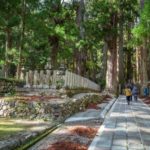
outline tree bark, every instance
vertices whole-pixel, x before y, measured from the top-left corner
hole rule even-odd
[[[142,47],[137,47],[136,50],[136,81],[140,83],[141,83],[140,79],[141,79],[140,75],[141,77],[140,67],[141,69],[141,52],[140,48]]]
[[[6,28],[6,32],[5,30],[6,34],[6,41],[5,54],[5,58],[4,71],[4,76],[6,79],[9,75],[9,58],[8,54],[12,46],[12,40],[11,33],[11,29],[10,28]]]
[[[116,42],[117,44],[117,39],[115,38],[112,39],[114,40],[109,41],[108,46],[107,61],[107,66],[106,81],[106,89],[113,93],[116,93],[117,91],[117,87],[118,83],[117,78],[118,74],[117,76],[117,46]]]
[[[100,76],[102,79],[102,80],[106,81],[106,77],[107,67],[107,53],[108,47],[107,42],[104,41],[104,44],[102,50],[103,54],[102,59],[102,67],[103,65],[101,72],[102,72]]]
[[[57,64],[57,56],[59,48],[59,38],[58,37],[54,35],[55,36],[49,36],[49,40],[51,48],[51,63],[54,69],[56,69],[58,67]]]
[[[124,73],[125,75],[124,68],[123,62],[124,64],[123,60],[124,61],[123,57],[124,59],[123,54],[124,56],[123,51],[123,23],[124,22],[120,21],[119,26],[119,36],[118,41],[119,39],[118,44],[118,70],[119,82],[121,85],[124,81]]]
[[[147,71],[148,81],[150,81],[150,66],[149,68],[150,64],[150,49],[148,47],[147,50]],[[150,36],[147,36],[147,46],[150,42]]]
[[[102,61],[103,65],[101,66],[103,66],[102,73],[103,80],[107,81],[106,80],[106,76],[107,66],[107,53],[108,47],[107,42],[104,42],[103,51],[103,57]]]
[[[76,11],[76,23],[79,30],[79,36],[78,41],[82,40],[83,38],[84,40],[84,31],[83,27],[84,15],[84,0],[80,0],[80,2],[77,2]],[[82,71],[85,65],[84,62],[85,64],[84,59],[85,59],[84,56],[85,56],[83,48],[79,48],[81,49],[76,49],[75,48],[74,53],[76,64],[76,73],[80,75],[84,75],[84,73],[83,73],[84,71]]]
[[[16,78],[19,79],[20,79],[21,71],[21,65],[22,61],[21,63],[22,59],[22,53],[24,46],[24,39],[25,25],[25,19],[26,5],[26,1],[24,0],[22,0],[22,5],[21,20],[21,29],[20,40],[19,55],[19,61],[17,67]]]
[[[147,50],[147,48],[146,39],[143,47],[141,50],[142,50],[141,53],[142,54],[141,57],[141,65],[142,63],[141,70],[142,77],[141,82],[142,84],[146,84],[148,80],[148,74],[147,69],[148,71],[147,66],[147,55],[148,57],[147,53],[148,55]]]
[[[131,50],[129,50],[127,51],[127,55],[126,59],[127,57],[126,62],[127,75],[126,78],[128,80],[132,80],[133,76],[132,61],[131,63],[132,57]]]
[[[137,66],[138,81],[141,85],[147,84],[146,83],[148,80],[147,64],[147,49],[145,47],[141,46],[140,46],[137,51],[137,58],[138,62],[136,68]]]
[[[106,82],[106,90],[108,90],[113,93],[117,94],[118,90],[117,92],[118,85],[118,81],[117,64],[118,60],[116,59],[118,58],[117,55],[117,34],[115,33],[111,35],[107,35],[109,36],[107,37],[106,38],[107,41],[106,41],[108,45],[107,60],[107,65]],[[115,13],[113,13],[111,17],[111,28],[117,29],[117,12]]]

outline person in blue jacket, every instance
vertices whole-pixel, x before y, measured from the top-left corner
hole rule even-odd
[[[139,93],[138,89],[136,85],[134,85],[132,89],[132,94],[134,98],[134,102],[135,100],[137,103],[138,97],[138,93]]]
[[[149,94],[149,89],[146,87],[145,86],[143,93],[144,91],[144,96],[148,96]]]

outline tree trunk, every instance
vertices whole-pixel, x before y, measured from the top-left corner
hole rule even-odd
[[[49,35],[48,38],[49,43],[51,47],[51,50],[50,54],[52,67],[55,69],[59,66],[57,59],[57,57],[59,50],[59,45],[60,39],[58,35],[56,34],[52,35]],[[51,7],[52,13],[56,13],[57,14],[58,12],[61,13],[61,1],[59,0],[54,0],[56,1],[52,2],[50,7]],[[63,24],[64,20],[60,17],[57,15],[55,16],[51,16],[53,17],[52,20],[54,26],[59,26]]]
[[[84,0],[80,0],[80,2],[78,2],[76,10],[76,23],[79,30],[79,36],[78,41],[82,40],[84,37],[83,20],[84,22]],[[75,49],[74,53],[76,64],[76,73],[80,75],[83,75],[83,71],[82,73],[83,67],[86,66],[82,63],[86,63],[82,60],[85,58],[83,58],[84,56],[84,52],[83,48],[79,48],[81,49]]]
[[[55,36],[49,36],[49,40],[51,48],[51,63],[54,69],[56,69],[58,67],[57,64],[57,56],[59,48],[59,38],[58,37],[54,35]]]
[[[6,28],[6,41],[5,54],[5,58],[4,71],[4,77],[7,78],[9,74],[9,58],[8,54],[12,46],[11,32],[11,29],[10,28]]]
[[[136,52],[136,81],[140,83],[141,85],[142,80],[141,82],[142,77],[141,70],[142,65],[141,62],[142,64],[141,56],[142,54],[141,53],[143,49],[141,48],[143,47],[137,47]]]
[[[138,81],[141,85],[145,84],[148,80],[147,67],[147,49],[145,47],[141,46],[137,49],[137,61],[138,61],[136,66],[137,70],[137,73],[138,77],[137,75]]]
[[[128,50],[127,52],[127,56],[126,59],[127,57],[126,62],[127,75],[126,78],[128,80],[132,80],[133,76],[132,64],[131,59],[132,61],[131,50]]]
[[[21,67],[22,53],[24,45],[24,39],[25,25],[25,17],[26,5],[24,4],[26,4],[25,0],[22,0],[22,6],[21,21],[21,31],[20,40],[19,55],[19,61],[17,67],[16,78],[19,79],[20,79],[21,71]]]
[[[148,47],[147,50],[147,71],[148,81],[150,81],[150,66],[149,68],[150,64],[150,49]],[[150,36],[147,36],[147,46],[150,42]]]
[[[102,77],[104,81],[106,81],[106,77],[107,65],[107,53],[108,47],[107,42],[104,42],[103,51],[103,56],[102,61],[103,65],[102,63],[103,68],[102,69],[102,73],[101,77]]]
[[[109,35],[106,37],[106,41],[108,45],[107,60],[107,65],[106,82],[106,89],[113,93],[118,94],[117,91],[118,93],[118,81],[117,64],[118,60],[116,59],[118,59],[117,54],[118,56],[117,49],[117,33],[111,34],[113,35]],[[111,19],[111,23],[110,21],[111,25],[110,28],[111,30],[116,29],[117,29],[117,23],[118,25],[117,18],[117,12],[116,12],[112,14]]]
[[[75,50],[75,54],[76,68],[76,73],[80,75],[81,75],[81,70],[82,72],[81,67],[81,56],[79,51],[78,50],[78,49]]]
[[[106,89],[110,91],[111,92],[116,93],[117,91],[117,87],[118,83],[117,78],[118,74],[117,76],[117,39],[114,37],[110,42],[109,40],[108,46],[107,61],[107,66],[106,81]]]
[[[84,16],[84,0],[80,0],[79,4],[76,11],[76,22],[79,30],[80,36],[79,35],[80,39],[82,39],[84,38],[84,30],[83,26]]]
[[[142,63],[141,70],[142,77],[141,82],[142,84],[146,84],[148,80],[148,74],[147,69],[148,71],[147,66],[147,55],[148,57],[147,53],[148,55],[147,50],[147,46],[146,41],[145,39],[144,47],[140,50],[142,50],[141,53],[141,65]]]
[[[132,52],[133,52],[133,48],[128,48],[127,51],[127,56],[126,65],[127,71],[126,80],[133,80],[133,65],[132,61],[133,57]],[[130,41],[131,39],[131,30],[132,26],[133,26],[131,22],[128,22],[128,27],[127,40]]]
[[[119,26],[119,36],[118,41],[119,39],[118,44],[118,71],[119,83],[122,84],[123,84],[124,80],[124,73],[125,75],[124,68],[123,62],[124,64],[123,60],[124,61],[123,57],[124,59],[123,54],[123,23],[124,22],[120,21]]]

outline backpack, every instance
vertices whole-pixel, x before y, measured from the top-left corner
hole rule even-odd
[[[131,89],[130,88],[126,88],[125,91],[125,95],[127,96],[131,96],[132,94]]]

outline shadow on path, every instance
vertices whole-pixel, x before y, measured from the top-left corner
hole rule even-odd
[[[137,102],[132,101],[130,105],[127,105],[126,101],[125,96],[119,96],[118,100],[115,103],[109,112],[107,116],[94,139],[88,149],[89,150],[150,150],[150,108],[140,100]]]

